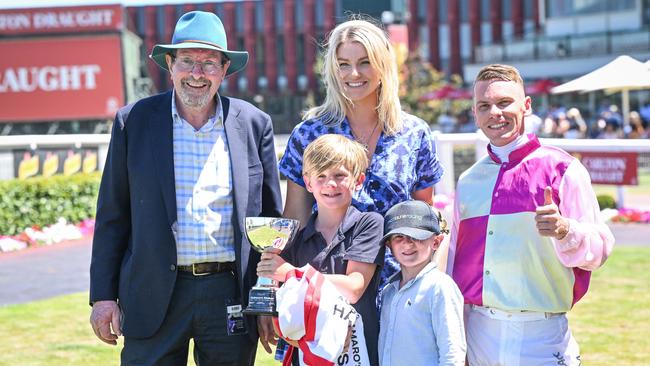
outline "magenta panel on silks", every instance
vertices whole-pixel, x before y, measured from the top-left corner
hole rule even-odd
[[[478,305],[482,305],[483,275],[486,230],[488,221],[488,216],[481,216],[462,220],[459,225],[458,236],[452,276],[465,298],[466,303]]]
[[[544,205],[544,188],[550,186],[553,190],[553,200],[558,206],[560,202],[558,194],[562,178],[569,165],[574,158],[563,151],[549,147],[540,147],[521,162],[515,161],[508,163],[495,187],[492,201],[491,214],[509,214],[521,212],[535,212],[536,207]]]
[[[572,305],[578,302],[586,293],[589,287],[590,279],[591,275],[591,271],[587,271],[579,268],[573,268],[575,279],[573,290],[573,300]]]

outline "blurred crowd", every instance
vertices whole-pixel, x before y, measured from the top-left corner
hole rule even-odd
[[[526,133],[536,133],[538,137],[557,138],[566,138],[577,139],[581,138],[604,139],[626,138],[631,139],[639,139],[650,138],[650,101],[636,111],[631,111],[629,117],[629,125],[624,125],[623,116],[618,106],[614,104],[603,103],[593,115],[588,114],[584,116],[578,108],[574,107],[569,108],[559,105],[553,105],[545,112],[531,115],[526,117]],[[444,113],[440,115],[434,128],[444,133],[467,133],[476,132],[477,128],[474,123],[471,110],[465,110],[455,115]]]
[[[567,109],[562,106],[554,106],[541,118],[535,123],[531,123],[532,132],[536,133],[541,137],[568,138],[590,138],[607,139],[620,138],[641,139],[650,137],[648,127],[650,120],[650,102],[637,111],[631,111],[629,115],[629,125],[624,125],[623,116],[617,105],[613,104],[603,104],[591,118],[584,118],[580,110],[574,107]],[[531,120],[537,119],[534,115]]]

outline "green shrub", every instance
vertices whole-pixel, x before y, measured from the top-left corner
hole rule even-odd
[[[15,235],[34,225],[41,227],[53,224],[60,218],[64,218],[71,223],[76,223],[95,216],[96,202],[101,174],[96,172],[89,174],[77,174],[70,176],[37,177],[24,180],[12,180],[0,181],[0,235]]]
[[[601,195],[597,195],[597,199],[599,206],[601,210],[609,208],[613,209],[617,208],[617,205],[615,200],[611,195],[607,194],[599,194]]]

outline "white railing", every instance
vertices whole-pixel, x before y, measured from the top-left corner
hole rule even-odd
[[[435,187],[436,193],[449,194],[455,190],[455,176],[453,156],[454,145],[474,145],[475,149],[475,157],[476,161],[488,153],[486,148],[488,141],[486,137],[481,133],[445,134],[436,131],[433,134],[439,160],[445,169],[445,173],[442,179]],[[543,145],[555,146],[571,152],[586,152],[590,151],[605,152],[627,152],[650,153],[650,140],[644,139],[571,139],[543,138],[539,140]],[[617,201],[622,207],[625,201],[624,194],[625,190],[624,186],[618,186],[617,191]]]
[[[13,178],[14,156],[12,151],[21,149],[34,150],[41,148],[72,148],[97,147],[98,153],[99,169],[103,168],[110,139],[110,134],[76,134],[74,135],[34,135],[0,136],[0,179]],[[487,139],[480,133],[443,134],[435,130],[433,134],[439,160],[445,169],[445,173],[441,181],[435,187],[437,193],[449,194],[453,192],[455,187],[454,156],[453,152],[456,145],[473,145],[475,149],[475,158],[479,159],[486,154]],[[589,151],[627,152],[650,153],[650,140],[604,139],[541,139],[542,144],[556,146],[572,152]],[[285,150],[289,135],[285,134],[277,134],[275,138],[276,151],[281,153]],[[619,201],[623,199],[623,189],[622,186],[619,190]]]

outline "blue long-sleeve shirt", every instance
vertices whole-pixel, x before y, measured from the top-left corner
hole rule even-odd
[[[461,366],[465,365],[466,345],[463,318],[463,298],[458,288],[451,278],[437,269],[435,262],[431,262],[413,279],[399,289],[401,271],[394,275],[382,292],[382,304],[379,341],[379,360],[381,366],[400,365],[419,366],[456,365]]]

